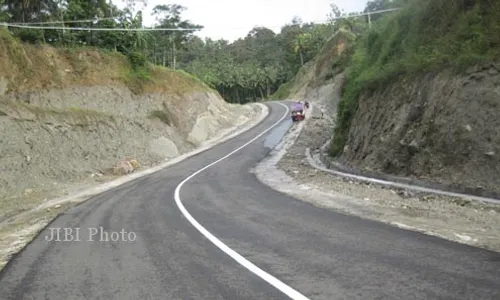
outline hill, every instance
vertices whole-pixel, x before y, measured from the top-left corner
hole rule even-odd
[[[500,28],[500,3],[493,1],[410,1],[404,9],[383,19],[359,41],[352,63],[347,72],[346,85],[338,113],[338,121],[330,153],[347,166],[433,181],[463,190],[500,192],[500,180],[497,175],[500,171],[500,118],[498,84],[500,77],[498,59],[500,52],[500,38],[496,33]]]
[[[130,171],[130,165],[126,161],[135,160],[134,167],[152,166],[198,147],[202,143],[225,130],[247,121],[255,112],[253,106],[240,106],[226,103],[218,93],[187,73],[151,65],[114,52],[89,48],[55,48],[48,46],[19,43],[9,32],[0,29],[0,139],[0,194],[1,204],[0,223],[23,211],[31,209],[51,197],[63,195],[77,188],[108,180]]]
[[[325,56],[335,45],[328,45],[312,64],[302,69],[292,83],[282,87],[278,98],[294,97],[303,86],[315,86],[315,78],[303,74],[311,74],[312,69],[328,69],[335,65],[334,73],[345,73],[340,102],[337,95],[330,93],[330,105],[334,101],[336,120],[329,153],[336,161],[348,168],[375,174],[380,173],[413,178],[444,185],[453,189],[487,195],[500,195],[500,180],[497,175],[500,171],[500,94],[499,90],[500,74],[500,36],[495,33],[500,31],[500,2],[494,1],[397,0],[395,5],[404,8],[399,11],[390,13],[373,23],[373,27],[359,35],[351,51],[342,59],[338,56]],[[317,88],[313,88],[307,97],[312,101],[324,98]]]

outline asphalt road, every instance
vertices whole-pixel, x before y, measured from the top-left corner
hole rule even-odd
[[[74,208],[58,218],[4,268],[0,276],[0,299],[277,299],[290,299],[282,291],[288,287],[311,299],[500,299],[500,255],[484,250],[318,208],[275,191],[260,183],[249,170],[269,153],[278,136],[291,125],[288,116],[284,122],[245,147],[185,182],[179,192],[179,198],[192,217],[227,246],[257,266],[264,274],[250,270],[228,255],[204,236],[181,211],[174,200],[175,189],[186,177],[240,147],[271,126],[284,114],[285,108],[272,103],[269,117],[253,129],[233,139],[166,169],[104,193]],[[79,241],[46,241],[51,235],[51,228],[80,228]],[[125,240],[107,241],[98,233],[90,238],[100,227],[113,238],[112,232],[126,231]]]

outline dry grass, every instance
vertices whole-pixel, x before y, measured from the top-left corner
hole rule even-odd
[[[57,48],[46,46],[23,44],[18,41],[7,31],[0,29],[0,81],[8,83],[6,92],[13,95],[43,89],[62,89],[72,87],[117,86],[121,88],[128,86],[133,92],[163,94],[159,101],[168,104],[161,114],[153,113],[165,122],[175,124],[182,118],[184,129],[194,122],[189,118],[196,118],[197,109],[204,110],[207,104],[208,95],[189,94],[193,92],[209,92],[208,87],[189,74],[160,67],[149,67],[143,70],[132,69],[128,59],[119,53],[87,48]],[[22,245],[36,235],[41,225],[50,220],[60,211],[65,209],[64,205],[56,210],[35,212],[31,211],[48,199],[64,195],[64,190],[71,190],[99,182],[106,182],[116,177],[105,174],[104,176],[86,179],[81,182],[62,182],[53,187],[51,182],[46,186],[29,186],[34,189],[26,193],[22,189],[10,197],[0,198],[0,269],[12,253],[17,252]],[[22,101],[9,101],[0,98],[0,116],[17,120],[25,120],[45,124],[35,124],[45,127],[58,124],[83,126],[121,121],[122,116],[113,116],[98,111],[76,107],[68,107],[60,109],[31,105]],[[189,108],[197,108],[176,111],[180,103],[187,103]],[[19,134],[16,138],[22,142],[25,137]],[[72,105],[79,106],[78,101],[74,100]],[[140,167],[139,162],[134,162],[134,167]],[[171,115],[167,108],[176,113]],[[148,97],[135,97],[141,100]],[[103,97],[100,101],[108,100]],[[40,181],[48,179],[44,177]]]
[[[0,29],[0,77],[5,77],[9,81],[8,92],[22,92],[45,88],[54,88],[59,89],[72,86],[117,85],[128,85],[136,94],[147,93],[167,93],[180,94],[193,91],[204,91],[210,89],[194,77],[186,73],[157,66],[150,66],[142,70],[134,70],[125,56],[117,52],[113,52],[92,48],[56,48],[49,46],[25,44],[19,42],[7,31]]]

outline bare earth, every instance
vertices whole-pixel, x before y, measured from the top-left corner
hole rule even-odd
[[[455,241],[500,252],[500,205],[484,204],[462,199],[425,194],[418,194],[410,191],[393,189],[343,178],[315,169],[309,164],[305,154],[306,148],[319,149],[330,137],[333,121],[325,117],[333,115],[326,105],[327,101],[331,101],[331,97],[318,97],[312,104],[311,110],[314,118],[309,117],[306,121],[295,125],[274,151],[271,156],[256,167],[254,172],[261,181],[275,189],[320,207],[387,223],[406,229],[413,230]],[[325,118],[320,118],[323,109]]]

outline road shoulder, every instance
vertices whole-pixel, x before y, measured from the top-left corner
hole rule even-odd
[[[322,102],[316,100],[312,105],[312,115],[303,122],[294,125],[278,146],[272,152],[270,156],[259,164],[253,171],[261,182],[279,191],[320,207],[390,224],[404,229],[416,231],[457,242],[500,252],[500,205],[479,203],[465,199],[412,192],[407,190],[383,187],[372,183],[366,183],[334,175],[318,170],[310,165],[306,156],[306,149],[318,150],[328,140],[333,121],[321,114],[328,109]]]

